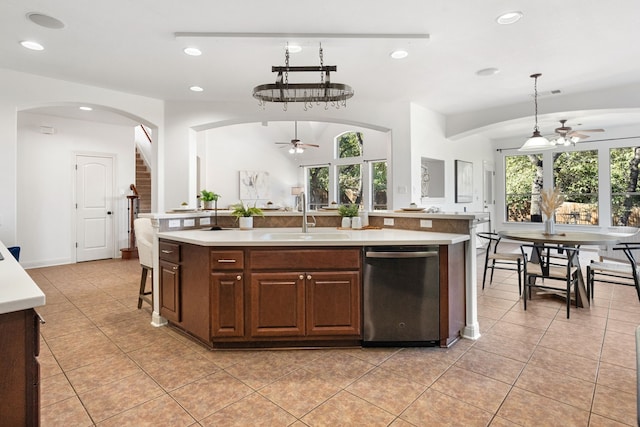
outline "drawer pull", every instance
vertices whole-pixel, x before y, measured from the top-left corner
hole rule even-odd
[[[173,266],[172,269],[174,270],[178,270],[178,266]]]
[[[243,278],[241,277],[243,276],[239,275],[235,278],[239,281]]]
[[[235,263],[238,262],[234,259],[217,259],[218,263]]]
[[[165,254],[170,254],[174,252],[172,250],[168,250],[164,249],[160,251]]]
[[[304,275],[300,274],[302,275],[299,275],[299,279],[302,280],[304,280]]]

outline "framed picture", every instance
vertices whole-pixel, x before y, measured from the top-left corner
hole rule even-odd
[[[256,200],[261,199],[266,199],[270,197],[270,190],[269,173],[265,171],[239,171],[239,189],[240,199]]]
[[[459,160],[455,160],[455,203],[471,203],[473,200],[473,163]]]

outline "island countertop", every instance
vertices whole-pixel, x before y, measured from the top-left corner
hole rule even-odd
[[[0,262],[0,314],[8,313],[37,307],[45,304],[45,295],[42,291],[14,258],[4,244],[0,241],[0,252],[4,258]]]
[[[256,228],[249,230],[227,229],[214,231],[206,229],[159,232],[158,238],[204,246],[360,246],[401,245],[446,245],[460,243],[469,240],[469,235],[448,233],[417,231],[394,229],[376,229],[344,230],[333,227],[310,228],[309,233],[302,233],[300,228]]]

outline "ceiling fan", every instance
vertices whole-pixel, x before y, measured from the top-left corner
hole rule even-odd
[[[586,133],[604,132],[604,129],[591,129],[573,130],[571,126],[566,126],[567,119],[560,120],[561,126],[555,129],[555,133],[559,135],[552,140],[556,145],[574,145],[582,140],[591,137]]]
[[[275,142],[275,144],[284,145],[290,145],[289,153],[294,154],[299,154],[304,152],[304,148],[317,148],[320,146],[316,144],[309,144],[303,143],[298,139],[297,132],[297,120],[294,123],[295,128],[294,129],[294,138],[289,142]],[[280,148],[285,148],[284,146]]]

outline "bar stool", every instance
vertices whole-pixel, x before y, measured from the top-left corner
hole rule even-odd
[[[139,218],[134,220],[134,228],[140,264],[142,268],[138,304],[138,310],[142,307],[143,302],[149,303],[153,309],[153,295],[152,290],[146,291],[147,274],[150,272],[153,279],[153,230],[150,218]],[[154,287],[152,283],[151,288]]]

